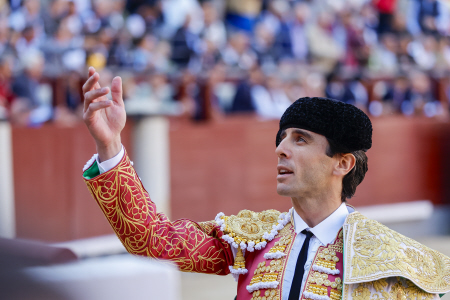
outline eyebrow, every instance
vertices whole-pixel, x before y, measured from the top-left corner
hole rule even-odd
[[[313,137],[313,136],[304,130],[298,128],[294,128],[293,131],[293,133],[302,135],[308,139],[311,140],[315,139]],[[282,131],[280,136],[282,137],[286,135],[286,129]]]

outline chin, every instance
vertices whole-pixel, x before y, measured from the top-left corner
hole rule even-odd
[[[283,186],[278,185],[277,188],[277,192],[280,196],[284,196],[289,197],[291,196],[291,189],[290,191],[289,187]]]

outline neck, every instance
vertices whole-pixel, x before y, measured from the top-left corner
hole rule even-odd
[[[308,198],[298,197],[292,197],[291,200],[294,208],[297,213],[305,222],[310,228],[313,228],[324,220],[334,212],[338,209],[342,202],[339,196],[338,197],[333,197]]]

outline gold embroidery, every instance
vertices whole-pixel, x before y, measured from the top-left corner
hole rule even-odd
[[[261,299],[270,300],[279,300],[278,291],[275,289],[267,289],[264,293],[263,295],[260,290],[252,292],[252,300],[263,300]],[[262,298],[261,296],[262,294]]]
[[[341,278],[337,277],[333,282],[328,279],[329,278],[328,274],[326,274],[318,272],[314,272],[308,277],[308,282],[313,283],[311,284],[323,285],[327,287],[331,286],[333,289],[342,290],[342,282]]]
[[[273,225],[278,225],[278,218],[281,213],[275,210],[268,210],[258,213],[247,210],[241,210],[237,216],[223,216],[225,227],[224,233],[229,235],[234,238],[236,243],[245,242],[243,243],[254,242],[256,245],[260,242],[264,241],[263,236],[265,232],[271,232]]]
[[[272,282],[277,281],[282,284],[283,270],[286,263],[286,256],[282,257],[277,259],[267,259],[259,263],[249,284],[250,286],[257,283],[261,282]],[[281,244],[284,246],[291,245],[292,237],[295,236],[295,232],[292,229],[292,225],[290,222],[282,229],[281,229],[275,239],[279,239],[273,244],[278,245],[271,248],[273,249]],[[267,289],[264,293],[270,290],[270,295],[265,297],[270,300],[279,300],[281,292],[281,284],[278,285],[276,289]],[[260,290],[253,292],[252,300],[257,300],[263,297],[255,296],[255,292],[260,292]],[[287,253],[288,249],[284,248],[283,252]]]
[[[236,255],[235,260],[233,267],[234,269],[245,268],[245,261],[241,247],[240,249],[239,247]]]
[[[211,233],[217,228],[217,224],[214,220],[212,221],[200,222],[196,223],[200,226],[200,229],[206,233]]]
[[[305,293],[311,293],[317,296],[328,296],[328,290],[330,299],[335,300],[341,300],[341,292],[343,288],[342,277],[341,272],[335,275],[327,273],[330,271],[336,270],[336,265],[340,260],[336,254],[342,255],[343,250],[342,231],[340,229],[334,243],[319,247],[313,260],[312,265],[307,278],[302,299],[309,299]],[[329,269],[331,270],[325,270],[320,268],[314,269],[315,266]]]
[[[336,268],[336,263],[339,262],[339,258],[336,256],[336,252],[332,250],[330,252],[328,249],[324,249],[323,252],[319,253],[318,256],[319,259],[317,260],[316,265],[331,269],[331,270],[335,270]]]
[[[292,237],[290,236],[284,236],[280,238],[269,251],[268,253],[284,252],[286,248],[286,246],[290,244],[292,240]]]
[[[341,298],[341,292],[335,289],[332,289],[330,293],[330,299],[333,300],[340,300]]]
[[[254,276],[253,277],[250,282],[250,285],[252,285],[256,283],[261,282],[263,277],[263,274],[257,274]]]
[[[379,280],[370,282],[363,283],[359,283],[354,289],[352,293],[352,298],[355,300],[432,300],[435,295],[425,292],[416,286],[410,281],[406,279],[398,278],[396,282],[389,288],[389,284],[385,278]]]
[[[310,284],[309,287],[308,292],[311,292],[317,295],[324,296],[328,296],[328,292],[326,287],[318,284]]]
[[[181,271],[224,274],[228,267],[223,251],[230,246],[226,243],[222,243],[223,248],[219,248],[211,242],[213,227],[209,222],[198,224],[188,220],[179,220],[171,223],[164,214],[157,213],[155,206],[150,200],[138,177],[130,163],[126,155],[116,168],[99,176],[95,179],[86,181],[87,186],[99,205],[109,222],[128,252],[134,254],[157,258],[163,257],[176,264]]]
[[[399,276],[405,277],[411,280],[418,286],[431,293],[444,293],[450,291],[450,259],[444,255],[398,233],[375,221],[369,219],[356,212],[349,215],[347,222],[349,225],[346,245],[350,246],[346,251],[346,264],[345,269],[346,283],[356,283],[362,281],[375,280],[386,277]]]

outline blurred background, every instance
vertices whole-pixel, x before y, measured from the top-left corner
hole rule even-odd
[[[349,203],[365,214],[448,255],[450,248],[450,2],[434,0],[101,0],[0,0],[0,263],[0,289],[5,291],[0,299],[116,299],[127,297],[142,297],[152,299],[234,299],[236,285],[231,277],[179,273],[165,264],[128,256],[86,188],[81,175],[82,166],[95,152],[95,146],[81,120],[83,100],[81,88],[87,77],[87,67],[94,66],[99,73],[101,86],[108,86],[115,75],[122,77],[128,120],[122,136],[124,145],[153,200],[171,219],[188,218],[198,221],[212,220],[218,212],[235,215],[240,209],[288,211],[291,201],[276,194],[276,174],[275,137],[280,116],[293,101],[303,96],[326,96],[357,106],[370,116],[374,125],[373,148],[368,151],[369,172]]]

